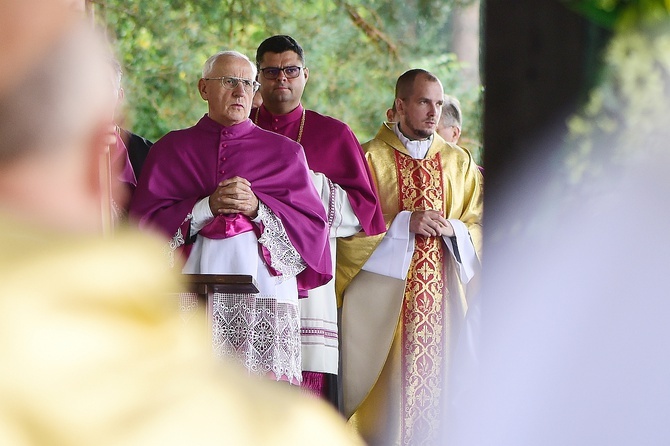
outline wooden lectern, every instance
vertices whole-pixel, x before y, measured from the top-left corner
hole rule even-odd
[[[190,320],[199,309],[204,309],[208,320],[211,321],[212,313],[212,301],[214,293],[237,294],[257,294],[259,291],[256,283],[253,277],[249,275],[219,274],[183,274],[187,285],[187,292],[180,293],[180,309],[182,314],[182,318],[186,321]]]

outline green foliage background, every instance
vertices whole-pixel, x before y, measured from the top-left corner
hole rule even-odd
[[[195,123],[206,111],[206,103],[200,98],[196,88],[203,63],[209,55],[223,49],[236,49],[254,59],[256,46],[267,37],[276,34],[290,34],[303,46],[311,76],[302,100],[305,106],[335,117],[349,124],[361,142],[372,139],[385,117],[385,110],[392,104],[395,79],[408,68],[420,67],[430,70],[440,78],[447,92],[460,98],[464,114],[464,132],[462,142],[481,163],[481,87],[464,78],[461,64],[450,50],[451,39],[450,24],[453,8],[470,3],[470,0],[308,0],[304,1],[288,0],[280,2],[253,0],[147,0],[131,2],[118,0],[94,0],[95,19],[108,29],[124,71],[123,85],[126,93],[125,126],[154,141],[172,129],[187,127]]]

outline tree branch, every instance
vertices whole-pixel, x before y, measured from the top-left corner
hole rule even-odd
[[[397,47],[389,37],[378,28],[364,19],[358,12],[355,7],[344,0],[339,0],[338,2],[346,11],[355,26],[358,28],[379,47],[386,47],[395,60],[400,60],[400,58]]]

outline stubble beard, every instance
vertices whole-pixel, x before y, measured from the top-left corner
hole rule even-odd
[[[420,129],[412,129],[414,134],[420,138],[420,139],[424,139],[428,138],[435,133],[433,132],[435,131]]]
[[[435,133],[436,128],[434,127],[431,129],[426,129],[418,128],[414,126],[410,119],[405,119],[403,123],[401,119],[401,130],[405,129],[413,134],[415,138],[420,139],[424,139],[428,138]]]

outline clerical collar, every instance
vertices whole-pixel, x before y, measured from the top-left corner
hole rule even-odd
[[[396,135],[412,157],[415,159],[424,159],[433,141],[433,135],[426,139],[422,140],[411,140],[404,135],[400,130],[400,124],[396,123],[394,127],[394,131]]]
[[[283,126],[289,123],[300,120],[303,114],[304,109],[301,102],[296,108],[287,114],[279,115],[274,115],[263,105],[252,111],[250,115],[256,124],[258,122],[259,118],[264,121],[275,123],[280,126]]]
[[[262,110],[264,115],[268,115],[269,117],[265,123],[268,127],[262,127],[288,137],[294,138],[288,135],[285,128],[287,125],[300,119],[299,127],[297,135],[294,140],[300,144],[305,126],[306,111],[301,104],[292,111],[283,115],[272,115],[263,104],[251,112],[254,117],[254,124],[259,125],[259,121],[260,111]]]
[[[224,134],[230,137],[239,137],[251,131],[254,126],[252,120],[247,119],[237,124],[230,126],[225,126],[215,121],[206,114],[195,124],[200,128],[219,133]]]

